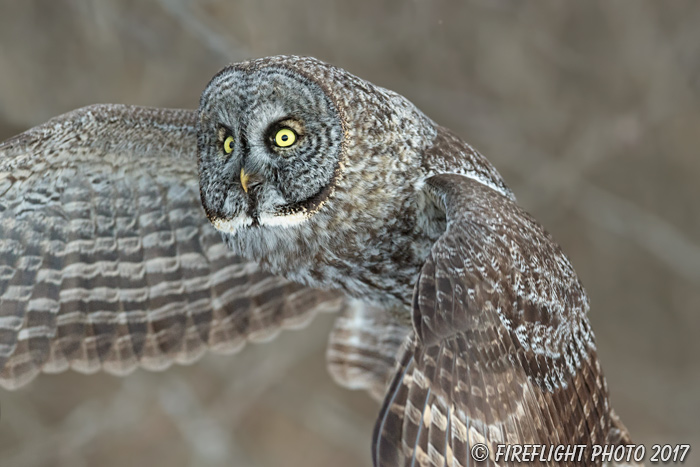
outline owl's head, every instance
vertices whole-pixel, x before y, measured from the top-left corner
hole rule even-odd
[[[239,64],[228,67],[215,76],[204,91],[200,102],[198,142],[201,197],[207,215],[216,228],[224,232],[236,233],[245,227],[268,226],[290,226],[301,223],[317,212],[331,195],[341,171],[344,135],[343,120],[335,105],[324,90],[311,76],[281,63],[257,61]]]
[[[375,86],[340,69],[311,58],[281,56],[264,58],[227,67],[213,78],[202,94],[199,110],[198,144],[201,199],[208,218],[233,248],[257,259],[268,251],[302,243],[310,241],[309,228],[318,236],[331,222],[335,238],[342,238],[344,232],[360,230],[381,218],[397,216],[400,207],[392,205],[391,199],[406,185],[405,173],[418,176],[419,154],[435,132],[430,121],[403,97]]]

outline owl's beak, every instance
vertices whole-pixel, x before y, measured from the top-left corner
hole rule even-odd
[[[263,181],[262,177],[258,176],[257,174],[246,172],[244,168],[242,168],[240,174],[240,179],[241,185],[245,193],[248,193],[250,189],[259,184]]]
[[[241,185],[245,193],[248,193],[248,182],[250,178],[250,174],[247,174],[243,168],[242,168],[240,173],[240,177]]]

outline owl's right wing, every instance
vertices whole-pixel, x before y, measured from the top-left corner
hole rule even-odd
[[[70,112],[0,144],[0,386],[15,388],[27,383],[40,372],[57,372],[69,368],[88,373],[101,370],[124,375],[138,366],[155,370],[197,359],[208,349],[229,353],[240,349],[246,341],[268,340],[284,327],[298,327],[308,322],[316,311],[339,309],[343,299],[336,294],[310,289],[264,272],[255,264],[233,255],[207,220],[200,201],[196,160],[196,111],[156,109],[116,105],[97,105]]]

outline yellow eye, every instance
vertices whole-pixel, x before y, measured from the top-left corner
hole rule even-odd
[[[234,148],[234,140],[233,136],[229,136],[225,139],[224,144],[224,149],[226,153],[226,154],[230,154],[233,152]]]
[[[282,128],[276,133],[275,138],[275,144],[280,147],[288,147],[295,143],[297,137],[296,133],[292,130],[288,128]]]

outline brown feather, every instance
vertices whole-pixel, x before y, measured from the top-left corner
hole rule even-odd
[[[375,465],[470,466],[469,450],[476,443],[485,443],[494,454],[497,444],[604,444],[609,437],[612,420],[604,378],[597,361],[595,346],[586,315],[589,303],[568,260],[544,229],[509,199],[484,184],[461,175],[437,175],[428,180],[427,189],[447,215],[447,230],[433,247],[416,283],[413,303],[414,337],[400,360],[401,365],[388,392],[376,426],[373,453]],[[494,465],[493,458],[482,465]],[[582,465],[563,462],[558,465]]]

